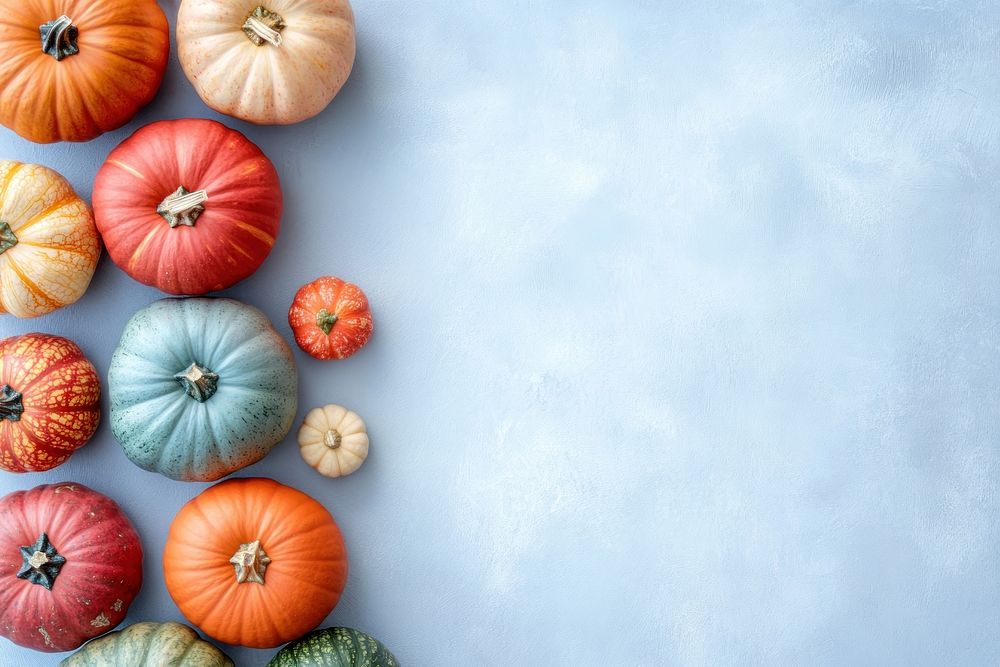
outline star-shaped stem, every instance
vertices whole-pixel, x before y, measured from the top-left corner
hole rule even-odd
[[[229,561],[234,565],[237,583],[241,584],[247,582],[264,584],[264,575],[267,567],[271,560],[267,555],[261,545],[260,540],[256,540],[252,542],[241,544],[239,548]]]
[[[52,590],[54,582],[66,560],[63,556],[59,555],[56,549],[49,541],[47,534],[42,532],[34,545],[19,547],[23,560],[23,564],[16,574],[18,578],[25,579],[31,583],[44,586],[48,590]]]
[[[285,28],[285,24],[281,16],[266,9],[262,6],[257,6],[246,19],[242,28],[249,40],[259,47],[269,43],[277,48],[283,43],[281,31]]]
[[[219,380],[219,375],[195,362],[182,372],[173,376],[181,385],[189,396],[199,402],[205,402],[215,394],[218,388]]]
[[[24,411],[24,408],[21,393],[15,390],[8,384],[4,384],[0,390],[0,419],[7,419],[11,421],[19,421]]]
[[[42,44],[42,51],[60,61],[69,56],[79,53],[78,40],[79,33],[77,26],[73,25],[73,21],[66,14],[39,26],[39,30]]]
[[[0,221],[0,255],[18,244],[18,239],[8,222]]]
[[[177,190],[166,197],[155,210],[165,219],[172,229],[179,225],[194,226],[198,218],[206,209],[202,204],[208,200],[208,193],[204,190],[199,190],[195,192],[188,191],[184,186],[180,186]]]

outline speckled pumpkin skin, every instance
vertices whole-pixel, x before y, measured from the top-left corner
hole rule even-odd
[[[229,298],[161,299],[135,314],[126,326],[119,346],[113,355],[108,378],[111,428],[129,458],[138,466],[180,481],[213,481],[260,460],[290,431],[297,405],[297,371],[291,350],[261,311]],[[217,392],[203,403],[189,396],[174,376],[196,362],[219,375]]]
[[[268,663],[267,667],[399,667],[399,662],[383,644],[369,635],[350,628],[334,627],[315,631],[298,640],[287,645]]]
[[[373,318],[366,295],[359,287],[334,276],[324,276],[301,287],[297,292],[289,311],[288,319],[298,346],[315,358],[322,360],[338,360],[350,357],[367,343],[373,332]],[[318,316],[324,312],[337,319],[327,332],[319,326]]]
[[[141,588],[143,552],[139,537],[128,518],[113,500],[80,484],[66,483],[40,486],[28,491],[17,491],[0,499],[0,635],[22,646],[45,652],[72,651],[88,640],[111,630],[125,618],[129,606]],[[43,531],[65,561],[50,590],[15,576],[24,561],[20,548],[34,543]]]
[[[354,16],[348,0],[269,0],[265,4],[254,0],[184,0],[180,3],[176,27],[178,58],[185,73],[204,102],[214,110],[257,124],[291,124],[313,117],[325,109],[347,80],[354,63],[356,48]],[[266,43],[257,47],[242,30],[248,16],[259,5],[282,16],[285,27],[281,30],[282,44],[276,47]]]
[[[227,655],[210,643],[204,640],[189,626],[174,622],[160,623],[144,622],[131,625],[123,630],[105,635],[88,643],[76,653],[60,662],[60,667],[233,667],[234,663]]]
[[[77,345],[68,339],[52,335],[32,333],[3,339],[0,343],[0,386],[7,385],[22,395],[21,400],[24,410],[17,420],[6,418],[0,419],[0,470],[19,473],[49,470],[63,463],[76,450],[88,442],[96,430],[100,420],[100,381],[96,370]]]

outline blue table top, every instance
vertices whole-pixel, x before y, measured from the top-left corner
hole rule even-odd
[[[256,127],[214,114],[197,98],[173,56],[160,96],[131,125],[84,145],[35,146],[0,128],[0,157],[52,165],[89,198],[96,169],[114,146],[146,121],[185,116],[218,118],[247,134],[272,158],[282,177],[287,210],[273,255],[253,277],[225,293],[262,308],[288,339],[287,309],[298,286],[323,274],[336,274],[365,288],[373,306],[376,333],[367,347],[348,361],[324,364],[296,351],[301,374],[298,422],[311,407],[335,401],[360,413],[369,425],[372,455],[358,473],[338,481],[321,478],[301,461],[292,435],[260,463],[238,474],[273,477],[321,499],[340,523],[351,555],[350,582],[328,623],[361,628],[385,641],[405,665],[997,664],[1000,660],[999,497],[1000,205],[1000,4],[967,2],[613,2],[357,2],[358,59],[350,82],[322,116],[292,127]],[[0,493],[67,479],[114,496],[134,519],[146,547],[145,583],[128,620],[183,620],[164,589],[160,559],[170,519],[204,484],[182,484],[138,469],[125,458],[105,422],[92,442],[50,474],[0,475]],[[33,322],[0,317],[2,335],[39,330],[75,338],[104,375],[125,321],[160,293],[135,283],[104,257],[88,294],[74,306]],[[0,640],[0,664],[40,666],[58,661]],[[263,665],[274,652],[226,648],[239,665]],[[173,22],[179,0],[161,3]]]

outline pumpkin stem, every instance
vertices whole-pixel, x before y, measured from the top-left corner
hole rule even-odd
[[[63,15],[58,18],[43,24],[39,28],[43,52],[53,57],[59,62],[66,57],[79,53],[79,48],[77,43],[78,29],[67,15]]]
[[[11,228],[9,223],[0,221],[0,254],[17,245],[18,239]]]
[[[44,586],[48,590],[52,590],[54,582],[66,560],[49,541],[47,534],[42,532],[34,545],[20,546],[20,551],[23,561],[21,567],[16,574],[17,578],[24,579],[33,584]]]
[[[329,429],[324,436],[324,443],[329,449],[336,450],[342,445],[342,435],[337,429]]]
[[[12,421],[19,421],[24,411],[23,401],[21,393],[15,390],[8,384],[4,384],[0,390],[0,420],[5,419]]]
[[[257,46],[261,46],[266,42],[276,47],[280,46],[283,40],[280,31],[284,29],[285,24],[281,16],[266,9],[262,6],[257,6],[246,19],[242,29],[249,39]]]
[[[317,314],[317,326],[323,331],[325,335],[329,335],[332,329],[338,320],[338,315],[329,313],[326,309],[321,309]]]
[[[264,575],[267,567],[271,560],[263,549],[259,540],[242,544],[229,561],[233,564],[238,584],[250,582],[264,585]]]
[[[177,190],[166,197],[158,206],[156,210],[168,223],[172,229],[179,225],[194,226],[195,222],[206,209],[202,204],[208,200],[208,193],[204,190],[189,192],[184,186],[180,186]]]
[[[181,385],[190,397],[202,403],[206,401],[214,395],[218,389],[219,375],[194,362],[186,370],[173,376]]]

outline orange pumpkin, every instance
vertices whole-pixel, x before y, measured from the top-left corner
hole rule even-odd
[[[61,175],[45,167],[0,159],[0,313],[6,312],[22,318],[38,317],[75,302],[83,295],[90,283],[100,256],[101,241],[90,209]]]
[[[160,86],[167,64],[169,45],[168,22],[155,0],[19,0],[5,3],[0,14],[0,122],[31,141],[46,143],[58,141],[85,141],[126,124],[140,108],[152,100]]]
[[[209,636],[224,643],[267,649],[300,637],[323,621],[339,600],[348,576],[347,556],[342,536],[332,516],[322,505],[304,493],[268,478],[229,479],[204,491],[181,509],[170,527],[163,558],[166,588],[184,616]]]
[[[96,430],[100,419],[100,382],[96,369],[74,342],[63,337],[38,333],[32,333],[0,340],[0,469],[17,473],[49,470],[63,463],[76,450],[88,442]]]
[[[326,275],[300,288],[295,297],[289,312],[289,322],[299,347],[315,358],[324,360],[348,358],[367,343],[373,331],[373,321],[367,298],[361,289],[336,277]]]

